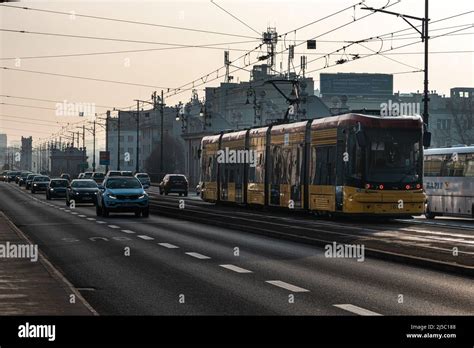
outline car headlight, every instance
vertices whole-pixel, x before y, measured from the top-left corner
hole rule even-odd
[[[37,184],[34,184],[34,186],[37,186]]]
[[[117,197],[115,195],[109,194],[107,196],[112,199],[117,199]]]
[[[52,188],[50,188],[50,191],[53,192],[55,190]]]
[[[142,199],[148,196],[147,195],[146,193],[143,194],[138,197],[138,199]]]

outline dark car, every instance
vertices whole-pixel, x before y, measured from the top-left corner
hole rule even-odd
[[[67,188],[66,195],[66,204],[68,207],[73,199],[75,203],[89,203],[96,204],[96,195],[99,189],[97,184],[94,180],[90,179],[74,179]]]
[[[5,171],[3,171],[0,175],[0,181],[6,181],[7,179],[8,173],[9,171],[7,170]]]
[[[22,173],[19,171],[10,171],[9,173],[8,171],[7,178],[7,182],[15,181],[17,176],[18,176]]]
[[[100,172],[94,172],[91,178],[98,184],[101,184],[103,181],[105,177],[105,174]]]
[[[107,172],[106,177],[119,176],[121,176],[121,174],[122,176],[121,171],[115,171],[111,170]]]
[[[46,191],[48,187],[50,180],[51,179],[47,176],[41,175],[35,175],[33,179],[30,186],[31,188],[31,193],[33,194],[39,191]]]
[[[29,190],[31,187],[31,183],[34,177],[39,175],[41,174],[36,173],[32,173],[28,175],[25,180],[25,189]]]
[[[133,176],[133,175],[132,171],[121,171],[121,176]]]
[[[47,200],[51,200],[53,198],[62,198],[66,197],[66,192],[68,184],[69,186],[69,181],[66,179],[59,178],[55,178],[50,180],[49,184],[46,191],[46,198]]]
[[[104,186],[99,191],[97,198],[96,212],[97,216],[102,216],[107,217],[110,212],[134,212],[137,217],[141,215],[144,217],[149,217],[149,199],[148,195],[144,190],[139,180],[134,177],[110,177],[104,180]]]
[[[27,179],[28,175],[33,174],[29,171],[24,171],[26,172],[22,172],[22,173],[19,177],[17,182],[20,187],[24,185],[26,182],[26,177]]]
[[[60,178],[68,180],[69,183],[71,180],[71,175],[67,173],[62,173],[60,176]]]
[[[91,179],[94,173],[95,172],[84,172],[84,174],[82,178],[85,179]]]
[[[149,175],[146,173],[138,173],[134,175],[141,183],[144,189],[148,189],[150,187],[151,183],[151,181]]]
[[[188,182],[186,176],[181,174],[166,174],[159,186],[160,195],[161,194],[169,195],[167,194],[172,193],[178,193],[181,197],[181,195],[188,196]]]

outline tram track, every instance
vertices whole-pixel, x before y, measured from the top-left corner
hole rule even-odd
[[[256,211],[243,207],[214,205],[191,198],[185,198],[169,196],[159,196],[151,193],[151,208],[153,212],[175,218],[193,221],[199,223],[235,229],[247,233],[256,233],[321,246],[333,243],[365,245],[366,255],[423,265],[471,275],[474,275],[474,233],[470,235],[471,230],[466,228],[464,233],[459,233],[460,228],[447,230],[437,226],[422,226],[418,225],[407,227],[409,221],[374,221],[361,223],[348,220],[338,221],[316,218],[304,213],[295,211],[293,215],[284,212],[274,211]],[[184,202],[184,207],[179,205]],[[453,252],[456,247],[457,253]]]

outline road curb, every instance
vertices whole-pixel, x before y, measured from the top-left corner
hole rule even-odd
[[[52,277],[61,282],[73,293],[76,297],[94,316],[98,316],[99,314],[85,299],[82,295],[67,279],[49,260],[43,252],[38,249],[39,259],[41,263]],[[16,233],[30,244],[34,244],[27,235],[24,234],[9,218],[3,211],[0,211],[0,215],[15,232]]]

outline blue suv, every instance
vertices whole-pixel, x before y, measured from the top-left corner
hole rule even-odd
[[[105,179],[102,185],[99,186],[99,191],[97,194],[96,212],[97,216],[107,217],[110,212],[134,212],[137,217],[141,215],[144,217],[149,217],[149,198],[142,185],[138,179],[134,177],[123,177],[113,176]]]

